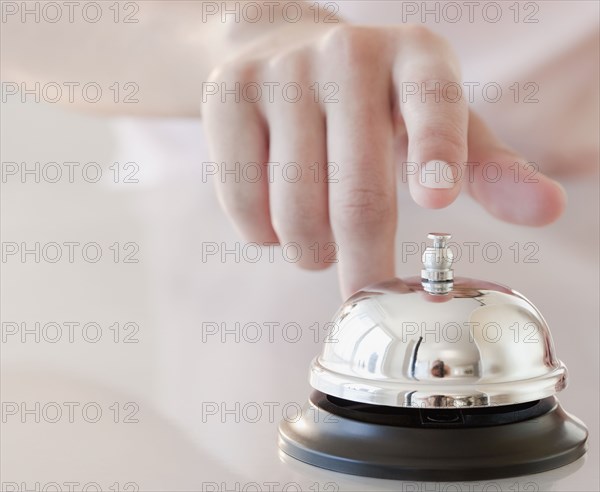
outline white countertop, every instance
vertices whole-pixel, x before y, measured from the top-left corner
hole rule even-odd
[[[48,325],[37,342],[34,335],[9,335],[3,325],[1,397],[3,402],[1,469],[4,491],[15,483],[52,491],[53,481],[68,491],[66,483],[99,484],[103,490],[179,491],[196,490],[404,490],[409,491],[466,490],[599,490],[598,459],[598,178],[566,183],[570,202],[567,214],[556,224],[543,229],[520,228],[491,220],[465,196],[446,211],[421,211],[406,198],[400,199],[400,240],[421,242],[430,229],[449,229],[458,242],[498,243],[504,256],[494,264],[477,253],[474,261],[458,260],[456,274],[504,282],[529,297],[543,313],[552,330],[558,356],[569,367],[570,385],[560,398],[564,408],[586,422],[590,432],[588,456],[562,469],[529,477],[448,485],[396,482],[342,475],[306,465],[280,455],[277,448],[277,424],[287,411],[292,412],[309,396],[308,364],[321,345],[323,329],[315,342],[314,324],[323,327],[340,303],[334,269],[320,273],[304,273],[277,256],[273,262],[202,258],[202,243],[235,245],[234,232],[216,208],[209,183],[175,173],[152,187],[81,183],[58,184],[9,182],[2,185],[2,242],[99,244],[104,256],[95,264],[76,254],[73,263],[7,259],[2,265],[2,321],[34,326],[35,321],[62,323],[62,340],[51,342],[56,332]],[[13,125],[3,128],[3,161],[31,160],[98,161],[106,168],[111,164],[111,134],[99,120],[76,117],[45,108],[19,108],[18,118],[10,107]],[[242,337],[207,335],[208,322],[231,328],[240,323]],[[399,276],[418,274],[418,254],[403,260],[399,246]],[[136,243],[138,263],[114,262],[114,242],[121,253],[133,251],[124,243]],[[79,124],[98,132],[104,145],[73,137]],[[85,338],[80,326],[74,328],[72,342],[63,322],[100,325],[101,336],[89,327]],[[530,243],[538,244],[537,263],[524,262]],[[15,404],[25,403],[34,413],[13,412]],[[288,322],[301,329],[298,333],[280,330]],[[269,340],[269,322],[280,323]],[[118,342],[111,326],[120,322]],[[260,327],[263,337],[254,343],[255,330]],[[134,335],[128,323],[136,323],[140,330]],[[26,142],[39,142],[33,149]]]

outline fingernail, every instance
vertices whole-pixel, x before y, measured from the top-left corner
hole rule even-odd
[[[420,183],[427,188],[438,189],[449,189],[454,187],[454,175],[451,166],[443,160],[431,160],[421,167],[420,174]]]

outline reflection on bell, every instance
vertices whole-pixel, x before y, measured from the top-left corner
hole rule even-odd
[[[334,318],[335,330],[310,368],[310,382],[314,390],[297,421],[282,421],[279,428],[279,446],[284,453],[310,464],[344,473],[394,479],[438,481],[490,479],[542,472],[574,461],[585,453],[587,434],[585,425],[562,409],[555,395],[567,385],[567,368],[557,359],[548,326],[539,311],[521,294],[498,284],[453,276],[451,251],[447,247],[448,234],[432,233],[433,245],[424,251],[422,276],[402,280],[392,279],[358,292],[344,303]]]

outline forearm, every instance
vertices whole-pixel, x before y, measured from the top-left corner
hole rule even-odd
[[[65,16],[58,22],[34,22],[31,16],[23,23],[18,13],[8,17],[3,27],[2,67],[3,81],[31,89],[37,82],[42,86],[49,83],[62,84],[78,83],[77,90],[87,83],[97,84],[107,95],[91,105],[81,97],[67,98],[67,88],[62,102],[84,109],[113,113],[165,116],[194,116],[199,114],[203,84],[215,67],[251,48],[253,43],[277,30],[286,30],[285,36],[301,36],[310,31],[335,26],[324,12],[317,13],[308,3],[293,2],[304,9],[298,22],[289,21],[298,14],[291,8],[286,15],[283,10],[284,2],[253,2],[261,6],[261,11],[243,9],[243,2],[207,2],[150,1],[139,3],[139,10],[136,14],[137,23],[109,22],[90,23],[76,17],[73,23]],[[122,89],[117,96],[115,83]],[[130,83],[127,91],[122,90],[125,83]],[[131,103],[122,103],[127,95]],[[258,12],[261,18],[254,23]],[[113,14],[106,9],[105,16]]]

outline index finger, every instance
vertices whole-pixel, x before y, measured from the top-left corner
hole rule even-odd
[[[393,139],[394,135],[390,96],[389,64],[382,61],[382,55],[371,49],[372,45],[360,36],[369,36],[368,32],[359,30],[349,33],[340,41],[343,45],[341,51],[347,59],[344,70],[339,71],[336,79],[339,83],[339,103],[326,106],[328,160],[333,162],[338,170],[334,182],[329,184],[330,221],[338,249],[340,282],[343,294],[347,296],[370,284],[395,276],[395,250],[394,245],[397,217],[395,172]]]

